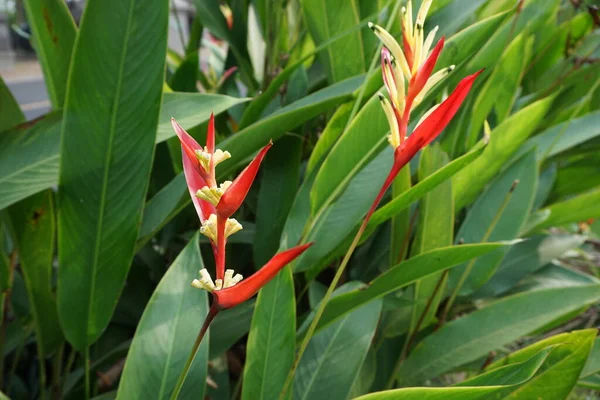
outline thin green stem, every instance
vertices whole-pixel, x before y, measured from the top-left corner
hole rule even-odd
[[[86,347],[83,354],[84,358],[84,364],[85,386],[85,399],[88,400],[90,399],[91,385],[91,379],[90,375],[91,373],[90,368],[89,347]]]
[[[169,400],[176,400],[180,393],[191,366],[196,356],[198,350],[201,344],[202,340],[206,333],[211,323],[219,312],[215,303],[213,303],[209,310],[204,322],[201,328],[184,367],[182,371],[179,376],[178,380],[172,393]]]
[[[448,316],[450,310],[458,296],[460,291],[471,271],[477,259],[473,259],[467,266],[461,275],[458,282],[453,291],[444,309],[439,321],[438,326],[440,326],[444,324]],[[519,181],[515,180],[511,186],[500,207],[496,213],[490,225],[481,240],[481,242],[487,241],[501,217],[510,200]]]

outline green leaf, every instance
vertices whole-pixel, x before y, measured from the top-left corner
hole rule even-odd
[[[487,0],[456,0],[451,2],[432,14],[426,21],[427,26],[439,26],[440,30],[439,35],[448,35],[455,32],[466,23],[481,6]]]
[[[591,218],[596,218],[600,217],[600,187],[597,187],[587,192],[561,202],[552,204],[538,211],[532,216],[549,214],[549,216],[533,227],[528,232],[539,231],[546,228],[554,226],[559,226],[571,222],[584,221]]]
[[[525,33],[521,33],[508,45],[501,58],[494,68],[491,74],[483,86],[479,91],[472,108],[471,127],[469,137],[471,144],[478,137],[485,121],[493,111],[495,123],[499,123],[506,119],[511,111],[517,96],[519,87],[529,58],[532,42]]]
[[[600,372],[600,338],[596,338],[594,342],[593,346],[588,357],[583,369],[580,374],[580,378],[584,378]]]
[[[420,201],[418,212],[419,219],[416,237],[411,249],[413,256],[451,245],[453,241],[454,223],[454,209],[452,199],[451,180],[447,180],[425,195]],[[443,295],[446,283],[446,279],[442,277],[442,273],[433,274],[416,282],[414,286],[414,301],[411,328],[414,330],[422,314],[426,312],[421,324],[421,328],[425,328],[434,318]],[[448,164],[448,157],[441,149],[438,143],[423,149],[419,161],[419,180],[422,181],[427,177],[439,170]],[[427,304],[433,295],[431,302],[426,310]]]
[[[38,123],[30,127],[22,125],[0,135],[0,210],[45,189],[49,189],[58,182],[59,140],[61,123],[59,113],[51,113]]]
[[[378,95],[374,95],[355,117],[331,150],[320,168],[311,192],[311,209],[313,215],[318,215],[322,210],[333,202],[346,188],[354,176],[383,149],[386,142],[386,135],[389,131],[389,126],[382,109]],[[365,132],[370,132],[366,136]]]
[[[210,356],[211,360],[220,355],[234,344],[249,332],[255,304],[254,300],[250,300],[233,308],[220,312],[211,325]]]
[[[535,136],[526,141],[520,148],[514,157],[518,157],[531,149],[536,148],[539,159],[552,157],[600,135],[600,125],[597,123],[600,118],[600,111],[595,111],[579,118],[573,119],[554,126]]]
[[[186,56],[172,76],[169,82],[169,85],[173,91],[180,92],[197,92],[198,90],[196,85],[199,68],[199,56],[197,51],[194,51]]]
[[[24,121],[25,121],[25,117],[22,112],[16,100],[2,77],[0,75],[0,104],[3,104],[0,108],[0,132],[3,132]]]
[[[377,300],[364,305],[346,316],[341,320],[314,335],[311,340],[300,362],[294,381],[294,399],[302,400],[311,399],[344,399],[348,397],[353,383],[359,373],[373,339],[382,307],[382,300]],[[338,295],[357,286],[350,283],[337,290]]]
[[[480,141],[480,144],[476,145],[470,152],[452,161],[442,168],[428,176],[410,189],[396,197],[386,204],[378,209],[373,215],[367,226],[366,235],[371,232],[379,225],[393,217],[394,215],[408,207],[415,201],[439,185],[476,160],[485,148],[485,143]]]
[[[401,385],[414,385],[447,372],[452,369],[473,361],[532,332],[557,318],[580,308],[598,301],[600,297],[600,284],[593,284],[583,286],[555,288],[522,293],[505,298],[447,324],[420,342],[402,365],[397,376]]]
[[[10,398],[4,394],[4,393],[0,391],[0,400],[10,400]]]
[[[335,250],[356,226],[357,221],[361,221],[375,198],[392,165],[393,159],[392,149],[390,147],[381,153],[354,177],[347,188],[336,202],[327,207],[320,217],[312,220],[313,224],[307,229],[308,233],[303,242],[315,242],[312,246],[301,255],[295,262],[295,272],[310,270],[311,277],[317,275],[323,266],[329,263],[331,258],[339,255]]]
[[[287,266],[270,282],[260,290],[258,297],[247,344],[246,361],[243,378],[242,399],[254,400],[269,399],[275,394],[281,392],[288,373],[294,361],[295,351],[296,312],[293,277],[291,267]]]
[[[521,399],[526,400],[530,399],[559,400],[566,399],[576,383],[582,369],[594,342],[597,331],[596,329],[587,329],[553,336],[518,351],[491,365],[486,369],[492,373],[501,369],[504,364],[524,361],[542,348],[559,344],[548,356],[546,361],[534,377],[519,387],[509,388],[502,390],[502,399]]]
[[[0,326],[4,326],[5,322],[4,315],[7,297],[8,293],[12,286],[12,272],[10,266],[9,261],[4,251],[0,251]],[[5,354],[0,354],[1,358]]]
[[[578,380],[577,386],[598,391],[599,389],[600,391],[600,375],[596,374],[598,375],[593,375],[579,381]]]
[[[496,370],[482,374],[453,387],[435,388],[430,387],[398,389],[369,394],[358,398],[357,400],[432,400],[480,400],[492,398],[503,398],[500,394],[507,390],[517,390],[536,376],[556,347],[551,346],[540,351],[525,361],[512,363]]]
[[[55,112],[47,115],[40,121],[31,125],[26,124],[15,128],[0,137],[0,209],[4,208],[37,192],[54,187],[58,182],[60,147],[61,113]],[[166,140],[175,135],[170,122],[171,117],[175,117],[185,129],[189,129],[207,121],[212,110],[216,115],[235,105],[248,100],[221,95],[190,93],[164,93],[156,139],[157,143]]]
[[[66,3],[60,0],[24,0],[24,4],[33,37],[33,44],[39,61],[42,67],[49,96],[54,108],[61,108],[64,103],[67,90],[67,84],[70,62],[74,44],[77,33],[77,28]]]
[[[240,104],[249,100],[248,98],[238,98],[216,94],[185,93],[179,92],[174,92],[170,93],[164,93],[160,110],[160,115],[156,138],[156,144],[175,136],[171,123],[171,118],[175,118],[180,125],[185,129],[190,129],[199,125],[207,121],[212,113],[218,115],[236,105]]]
[[[150,171],[161,98],[166,55],[166,36],[169,8],[167,3],[159,1],[152,5],[138,0],[90,0],[87,4],[73,55],[61,134],[61,158],[59,192],[60,205],[58,238],[59,252],[58,305],[61,324],[68,340],[78,350],[83,350],[97,339],[108,324],[125,281],[135,247]]]
[[[265,264],[278,250],[284,223],[294,200],[298,186],[300,161],[302,149],[302,139],[296,136],[288,135],[280,139],[277,146],[268,153],[261,167],[262,173],[258,198],[256,217],[256,233],[253,246],[253,257],[255,265],[259,267]]]
[[[165,274],[156,288],[140,320],[128,354],[119,387],[117,399],[168,399],[171,394],[208,311],[208,304],[206,292],[190,287],[190,283],[204,265],[199,250],[198,235],[195,235],[181,252]],[[203,398],[208,365],[209,336],[206,336],[193,362],[181,393],[181,398]]]
[[[532,208],[537,186],[537,164],[534,152],[529,152],[491,182],[470,209],[456,236],[456,240],[467,243],[491,242],[514,239],[518,237],[521,230],[525,224]],[[485,284],[494,273],[509,249],[501,249],[457,268],[450,272],[448,287],[456,287],[464,273],[468,274],[460,291],[460,295],[469,295]],[[514,186],[517,181],[518,185]]]
[[[452,181],[455,203],[455,209],[458,210],[471,203],[487,183],[502,170],[506,163],[517,150],[522,143],[531,135],[550,108],[554,95],[536,102],[521,110],[507,119],[495,128],[491,134],[490,142],[480,157],[468,166],[453,176]]]
[[[307,167],[307,171],[310,173],[323,159],[327,155],[331,148],[342,134],[343,133],[355,103],[353,102],[348,102],[339,107],[328,122],[311,152]]]
[[[506,243],[488,243],[484,244],[475,244],[445,247],[429,251],[409,259],[393,267],[370,282],[367,287],[344,294],[333,299],[328,303],[318,324],[317,329],[323,328],[342,317],[349,312],[371,301],[382,297],[429,275],[437,273],[471,259],[486,254],[508,244]],[[303,336],[305,332],[301,330],[298,336]]]
[[[503,260],[498,269],[489,281],[473,295],[478,298],[487,297],[495,297],[511,289],[527,275],[542,267],[554,259],[560,257],[569,250],[576,248],[585,242],[586,237],[581,235],[565,234],[548,235],[544,234],[535,236],[512,246]]]
[[[359,10],[355,0],[302,0],[301,2],[308,29],[316,45],[323,43],[352,26],[358,24],[360,20]],[[356,31],[355,33],[335,42],[319,53],[321,61],[324,65],[330,82],[336,82],[366,72],[364,49],[361,31]]]
[[[454,385],[454,387],[492,386],[505,385],[515,385],[531,379],[531,371],[539,372],[540,367],[547,361],[549,354],[557,348],[557,345],[553,345],[544,348],[530,358],[520,362],[516,361],[508,362],[508,360],[500,367]]]
[[[13,205],[6,211],[12,235],[13,242],[19,252],[20,269],[24,278],[32,313],[34,318],[37,340],[41,356],[51,353],[62,343],[63,339],[58,320],[56,301],[52,292],[52,265],[54,257],[55,225],[53,195],[49,189]]]

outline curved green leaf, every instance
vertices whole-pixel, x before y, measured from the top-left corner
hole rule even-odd
[[[452,181],[455,203],[455,209],[458,210],[471,203],[487,183],[502,170],[506,163],[517,150],[522,143],[532,134],[549,109],[555,96],[551,96],[536,102],[521,110],[507,119],[495,128],[491,134],[490,142],[480,157],[468,166],[453,176]]]
[[[402,365],[397,375],[400,385],[414,385],[442,374],[454,368],[475,360],[502,346],[510,343],[534,331],[561,316],[598,301],[600,297],[600,284],[593,284],[581,286],[554,288],[521,293],[498,301],[470,314],[448,323],[419,343]]]
[[[61,0],[25,0],[23,3],[26,10],[29,24],[33,37],[33,44],[42,67],[49,96],[53,106],[57,109],[63,106],[67,89],[67,82],[72,51],[77,33],[77,28],[66,3]]]
[[[83,350],[97,339],[109,322],[127,275],[135,247],[150,171],[161,100],[166,51],[168,3],[156,0],[151,3],[138,0],[90,0],[87,4],[74,50],[62,126],[59,204],[59,258],[58,305],[61,324],[68,340],[77,350]]]
[[[287,266],[268,284],[260,290],[258,297],[247,344],[247,352],[243,378],[242,399],[247,400],[271,399],[274,394],[281,392],[288,373],[294,361],[295,348],[296,313],[293,277],[291,267]]]
[[[58,320],[56,301],[52,292],[52,265],[54,257],[55,225],[53,194],[49,189],[19,202],[7,210],[7,215],[12,235],[13,242],[19,253],[20,269],[24,278],[32,314],[34,318],[37,340],[41,356],[51,353],[62,343],[63,339]]]
[[[531,211],[537,187],[537,164],[534,152],[529,152],[491,182],[470,209],[456,236],[456,241],[467,243],[490,242],[510,240],[517,238]],[[494,273],[509,249],[501,249],[471,262],[467,265],[460,266],[450,272],[448,287],[455,287],[468,268],[470,270],[460,290],[460,295],[469,295],[486,283]],[[517,186],[513,187],[515,180],[519,182]]]
[[[197,275],[203,264],[199,249],[198,237],[196,234],[181,252],[162,278],[146,307],[138,326],[126,360],[118,391],[117,399],[169,399],[208,311],[208,304],[206,292],[190,287],[190,282]],[[203,398],[208,365],[209,336],[207,335],[197,353],[180,394],[181,398]]]
[[[382,300],[377,300],[364,305],[345,316],[339,321],[313,336],[300,363],[294,379],[294,398],[299,400],[344,399],[348,397],[353,383],[356,378],[365,359],[376,329],[382,307]],[[356,286],[352,282],[340,288],[337,292],[342,293],[347,291]]]
[[[507,245],[510,243],[487,243],[445,247],[430,251],[411,258],[399,264],[377,277],[364,288],[340,295],[333,299],[328,303],[318,324],[317,329],[323,328],[342,317],[349,312],[364,304],[393,292],[418,280],[452,267],[468,260],[485,254]],[[301,330],[298,336],[302,336],[306,333]]]
[[[0,104],[3,104],[0,108],[0,132],[3,132],[24,121],[25,121],[25,117],[22,112],[17,101],[16,100],[2,77],[0,75]]]

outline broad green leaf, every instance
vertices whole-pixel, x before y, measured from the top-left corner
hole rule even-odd
[[[270,282],[260,290],[255,308],[247,344],[246,363],[244,369],[242,395],[242,399],[252,400],[269,399],[275,394],[281,392],[288,373],[294,361],[295,352],[296,311],[293,276],[291,267],[287,266]]]
[[[535,147],[539,158],[546,157],[552,157],[596,137],[600,135],[600,124],[597,123],[600,119],[600,111],[596,111],[576,119],[565,122],[552,127],[526,141],[520,148],[515,157],[517,157]]]
[[[421,279],[490,252],[507,245],[507,243],[487,243],[485,244],[473,244],[445,247],[426,252],[403,262],[390,269],[376,278],[365,287],[339,296],[333,299],[328,303],[316,329],[323,328],[342,317],[349,312],[373,300],[384,296]],[[301,330],[298,336],[302,336],[306,333]]]
[[[338,139],[342,134],[348,122],[352,110],[354,106],[354,102],[347,102],[349,103],[342,104],[335,112],[325,127],[313,149],[311,152],[307,167],[307,171],[310,173],[320,162],[327,154]]]
[[[480,144],[476,145],[470,152],[452,161],[442,168],[436,171],[414,186],[409,190],[396,197],[375,212],[368,224],[367,233],[371,232],[379,225],[393,217],[397,213],[410,206],[412,202],[416,201],[425,194],[439,185],[476,160],[485,149],[485,143],[480,141]]]
[[[298,172],[300,164],[302,145],[302,139],[296,136],[289,135],[283,137],[275,148],[271,149],[265,158],[261,167],[262,175],[256,213],[256,232],[253,247],[253,257],[255,265],[259,267],[265,264],[277,251],[279,247],[281,234],[283,230],[284,224],[295,197],[299,179]]]
[[[454,0],[436,12],[432,12],[431,16],[427,18],[426,25],[431,27],[438,26],[440,27],[439,35],[448,35],[455,32],[471,19],[474,14],[487,0]]]
[[[301,2],[308,29],[316,45],[323,43],[351,26],[356,25],[360,20],[359,10],[356,0],[302,0]],[[335,42],[319,53],[321,61],[324,65],[330,82],[336,82],[366,72],[364,49],[361,31],[356,31],[355,33]]]
[[[600,217],[600,187],[597,187],[587,192],[559,203],[552,204],[536,212],[533,216],[549,213],[549,217],[545,219],[528,231],[539,231],[546,228],[554,226],[559,226],[571,222],[585,221],[591,218],[596,218]]]
[[[210,356],[211,360],[220,355],[240,339],[247,334],[250,329],[255,304],[254,300],[250,300],[231,309],[220,312],[211,325]]]
[[[543,118],[549,109],[554,96],[549,97],[538,101],[521,110],[507,119],[495,128],[491,134],[490,142],[480,157],[468,166],[453,176],[452,181],[455,203],[455,209],[458,210],[471,203],[486,184],[504,168],[507,162],[520,146],[533,132],[538,124]]]
[[[580,374],[580,378],[584,378],[600,372],[600,338],[596,338],[594,342],[593,346],[588,357],[583,369]]]
[[[353,93],[363,82],[365,76],[357,76],[332,85],[311,94],[291,104],[280,109],[274,113],[247,127],[220,143],[219,147],[230,152],[232,156],[231,160],[223,164],[219,173],[224,175],[239,166],[248,157],[265,145],[271,140],[276,141],[287,132],[314,117],[336,106],[352,99]]]
[[[11,230],[13,242],[17,249],[19,254],[20,269],[24,278],[33,317],[34,317],[37,340],[41,356],[51,353],[62,343],[63,339],[58,320],[56,301],[52,292],[52,265],[54,257],[55,227],[54,207],[51,190],[47,190],[19,202],[8,209],[6,214]]]
[[[473,361],[485,355],[530,333],[561,316],[598,301],[600,297],[600,284],[593,284],[582,286],[555,288],[525,292],[502,299],[456,320],[450,322],[420,342],[402,365],[397,376],[401,385],[414,385],[445,373],[452,369]]]
[[[428,193],[420,200],[418,212],[418,226],[415,239],[411,249],[413,256],[451,245],[453,241],[454,223],[454,209],[452,199],[451,180],[447,180]],[[421,328],[425,328],[434,318],[445,289],[446,279],[441,272],[415,282],[413,296],[414,304],[411,325],[411,330],[415,329],[423,313]],[[441,149],[438,143],[423,149],[419,161],[419,181],[423,180],[448,164],[448,157]]]
[[[561,168],[556,171],[556,179],[552,188],[552,192],[547,194],[549,195],[548,203],[553,203],[566,200],[574,196],[588,191],[590,187],[595,187],[600,186],[600,177],[597,166],[600,165],[600,154],[596,154],[590,149],[590,154],[580,156],[576,156],[571,159],[574,161],[561,164]]]
[[[549,356],[556,350],[557,345],[545,348],[521,362],[514,362],[492,371],[487,372],[452,387],[436,388],[429,387],[397,389],[369,394],[358,398],[357,400],[431,400],[480,400],[492,398],[501,399],[503,392],[511,390],[519,390],[520,387],[536,377],[547,363]]]
[[[519,399],[526,400],[536,398],[547,400],[559,400],[566,399],[576,383],[578,378],[592,347],[597,331],[596,329],[588,329],[553,336],[518,351],[494,363],[486,369],[492,373],[501,369],[503,365],[522,361],[527,359],[540,350],[549,346],[557,345],[555,349],[549,354],[546,361],[535,376],[519,387],[507,388],[502,391],[502,399]]]
[[[364,305],[345,316],[339,321],[315,334],[312,338],[301,360],[295,376],[293,388],[294,392],[293,398],[298,400],[343,399],[348,397],[353,383],[360,371],[374,336],[382,306],[382,300],[377,300]],[[350,283],[337,290],[338,294],[350,290],[357,285]]]
[[[438,69],[440,69],[452,64],[459,65],[469,60],[475,52],[479,50],[501,25],[512,11],[506,11],[484,19],[466,27],[449,38],[445,43],[444,48],[436,64]],[[432,14],[432,20],[435,18]]]
[[[521,280],[527,275],[542,267],[554,259],[559,257],[569,250],[576,248],[585,242],[586,237],[581,235],[565,234],[548,235],[544,234],[535,236],[512,246],[503,260],[498,269],[489,281],[473,295],[476,297],[493,297],[501,294],[511,289]]]
[[[179,92],[174,92],[170,93],[164,93],[160,110],[160,115],[156,138],[156,144],[175,136],[171,123],[171,118],[175,118],[180,125],[185,129],[190,129],[199,125],[207,121],[212,113],[218,115],[236,105],[240,104],[249,100],[248,98],[238,98],[216,94],[185,93]]]
[[[495,123],[499,123],[506,119],[511,111],[515,100],[518,94],[518,90],[526,67],[531,49],[532,42],[525,33],[521,33],[511,42],[503,53],[501,58],[494,68],[491,74],[481,89],[479,90],[472,108],[471,124],[469,137],[470,143],[474,143],[483,127],[484,122],[492,112],[494,116]]]
[[[4,208],[16,202],[45,189],[51,188],[58,184],[60,148],[61,112],[55,112],[47,115],[40,121],[30,125],[26,124],[15,128],[9,132],[0,136],[0,209]],[[156,138],[156,142],[161,142],[175,135],[170,122],[171,117],[175,117],[184,128],[188,129],[207,121],[212,110],[216,115],[235,105],[248,100],[219,95],[191,93],[164,93]]]
[[[60,113],[51,113],[38,123],[30,127],[22,125],[0,135],[0,210],[45,189],[49,189],[57,183],[58,174],[60,122]]]
[[[181,252],[167,271],[156,288],[140,320],[128,354],[119,387],[117,399],[169,399],[208,311],[208,304],[206,292],[190,287],[191,280],[196,277],[203,264],[199,249],[198,237],[196,234]],[[196,355],[180,395],[181,398],[203,398],[208,365],[209,338],[207,334]]]
[[[0,75],[0,103],[3,107],[0,107],[0,132],[3,132],[11,128],[16,125],[25,121],[25,117],[22,112],[16,100],[2,77]]]
[[[315,243],[295,261],[295,272],[311,270],[310,275],[316,275],[321,268],[328,263],[329,259],[337,255],[336,250],[346,236],[352,232],[358,222],[362,220],[376,196],[392,165],[393,159],[392,148],[381,153],[354,177],[347,188],[336,202],[330,205],[321,215],[318,219],[314,219],[304,241]]]
[[[389,131],[389,126],[381,106],[378,96],[374,95],[355,117],[331,150],[320,168],[311,192],[311,209],[313,215],[319,215],[321,211],[341,195],[355,175],[384,148],[386,141],[386,135]],[[369,132],[368,136],[365,132]]]
[[[4,394],[4,393],[0,391],[0,400],[10,400],[10,398]]]
[[[523,361],[518,361],[506,362],[501,366],[483,373],[474,377],[461,382],[452,386],[457,387],[491,386],[508,385],[511,386],[531,379],[531,371],[539,372],[540,368],[547,360],[552,351],[556,350],[557,345],[551,345],[538,351],[537,354],[530,355],[530,358]]]
[[[580,380],[577,382],[577,386],[598,391],[600,390],[600,375],[596,374]]]
[[[456,241],[467,243],[492,242],[516,239],[525,224],[532,208],[537,186],[537,164],[535,154],[533,150],[518,160],[499,176],[493,180],[469,210],[467,215],[456,236]],[[466,272],[468,274],[460,290],[460,295],[469,295],[485,284],[494,273],[509,249],[504,248],[454,269],[450,273],[448,286],[454,288]]]
[[[466,67],[467,74],[490,66],[490,62],[497,60],[514,34],[523,31],[527,29],[531,32],[535,32],[550,18],[558,11],[559,0],[527,0],[521,10],[513,13],[514,15],[512,19],[508,21],[492,35],[485,38],[485,43],[474,57],[470,59]]]
[[[25,0],[23,4],[27,13],[28,20],[33,36],[33,45],[43,70],[45,81],[52,104],[55,109],[61,108],[64,103],[67,90],[67,84],[70,62],[74,44],[77,34],[77,28],[66,3],[61,0]]]
[[[539,175],[537,192],[532,211],[536,211],[545,204],[551,192],[556,180],[557,174],[557,166],[554,162],[553,164],[551,164],[545,169]],[[540,160],[539,154],[536,159]]]
[[[62,327],[69,342],[78,350],[83,350],[97,339],[108,324],[125,281],[135,248],[150,171],[161,100],[166,53],[166,37],[169,7],[165,1],[144,2],[137,0],[91,0],[87,3],[73,55],[61,134],[61,160],[60,165],[58,242],[59,250],[58,307]]]

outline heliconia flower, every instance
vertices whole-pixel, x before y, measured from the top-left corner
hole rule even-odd
[[[248,278],[241,280],[241,276],[238,274],[240,280],[227,287],[227,272],[221,289],[217,289],[218,285],[215,283],[212,292],[214,298],[214,302],[219,310],[230,308],[244,302],[253,296],[264,286],[284,267],[300,255],[313,244],[309,243],[304,245],[298,246],[284,251],[277,254],[260,269]],[[193,284],[195,287],[204,286],[199,280],[197,284]],[[229,270],[233,274],[233,270]]]

